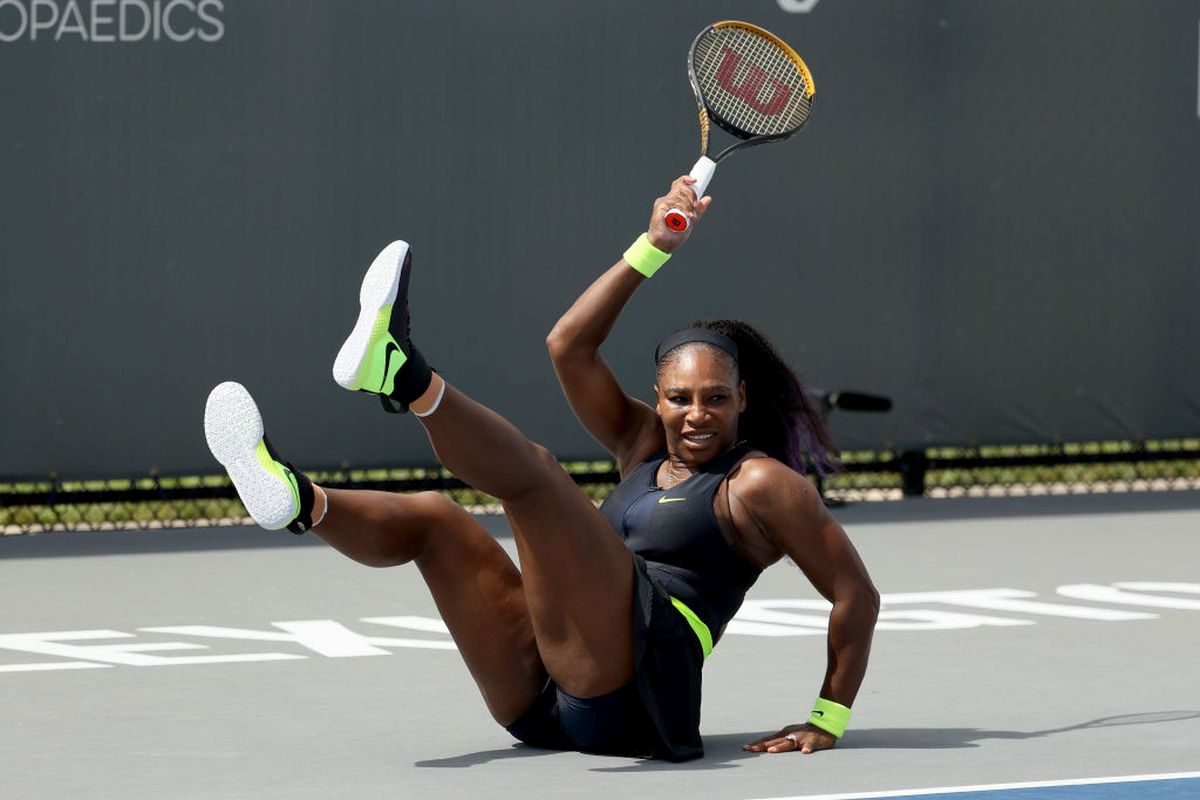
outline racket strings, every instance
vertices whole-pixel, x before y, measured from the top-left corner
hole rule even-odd
[[[719,118],[750,135],[777,135],[793,130],[805,122],[811,109],[811,87],[788,53],[768,39],[739,28],[712,29],[696,43],[693,67],[704,103]]]

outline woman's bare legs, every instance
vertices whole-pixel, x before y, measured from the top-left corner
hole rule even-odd
[[[415,561],[452,636],[493,717],[503,726],[515,722],[529,707],[545,685],[547,676],[534,635],[520,573],[496,540],[464,510],[444,496],[433,492],[404,495],[383,492],[318,489],[314,518],[319,517],[327,497],[328,513],[313,533],[350,558],[370,566],[386,567]]]
[[[505,419],[446,384],[441,404],[433,414],[420,419],[441,462],[464,482],[501,500],[511,522],[520,560],[525,599],[542,662],[561,689],[578,696],[596,696],[618,689],[633,678],[632,600],[634,573],[633,556],[597,509],[546,449],[532,442]],[[425,400],[440,391],[442,378],[436,375],[425,397],[411,404],[414,411],[423,410]]]
[[[345,389],[379,395],[386,409],[407,408],[419,416],[442,463],[467,483],[502,500],[511,521],[521,563],[521,587],[542,664],[562,689],[577,696],[597,696],[626,685],[633,675],[632,606],[634,559],[608,523],[547,450],[528,440],[506,420],[447,385],[430,368],[409,337],[408,293],[413,256],[407,243],[398,240],[385,247],[368,269],[359,290],[360,314],[333,364],[334,380]],[[447,596],[447,605],[459,605]]]

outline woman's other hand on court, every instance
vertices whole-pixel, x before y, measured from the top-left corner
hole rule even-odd
[[[806,754],[833,748],[837,742],[837,737],[815,726],[805,724],[788,726],[775,734],[769,735],[743,746],[744,750],[751,752],[779,753],[798,752]]]
[[[684,175],[674,181],[666,195],[657,199],[654,204],[647,234],[649,242],[656,248],[665,253],[671,253],[688,238],[693,228],[691,223],[685,231],[676,231],[667,226],[664,218],[670,209],[678,209],[689,216],[689,221],[693,223],[702,217],[712,200],[710,195],[698,200],[690,186],[696,182],[690,175]]]

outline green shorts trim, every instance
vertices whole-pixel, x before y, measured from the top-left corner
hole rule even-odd
[[[687,605],[677,598],[670,597],[673,605],[686,620],[700,642],[705,659],[709,656],[713,649],[713,640],[709,628]]]

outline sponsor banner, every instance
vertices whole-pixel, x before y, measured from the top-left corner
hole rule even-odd
[[[98,44],[152,42],[181,43],[189,42],[212,43],[220,41],[226,33],[224,0],[0,0],[0,43],[28,42],[33,43],[81,42]]]

